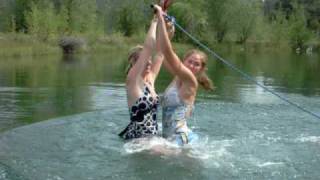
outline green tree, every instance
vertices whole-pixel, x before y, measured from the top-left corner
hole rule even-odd
[[[29,9],[29,5],[30,1],[26,0],[16,0],[13,8],[16,25],[17,31],[27,32],[27,25],[25,16],[25,12]]]
[[[15,17],[13,13],[13,2],[8,0],[2,0],[4,1],[0,1],[0,32],[15,31]],[[13,30],[11,29],[14,28]]]
[[[282,11],[278,10],[274,15],[275,20],[271,21],[269,26],[271,30],[270,32],[271,42],[272,42],[277,45],[280,45],[285,43],[288,44],[288,38],[289,40],[288,33],[288,29],[289,23],[286,18],[286,16]]]
[[[195,1],[187,0],[185,1],[178,1],[172,5],[172,6],[169,10],[169,14],[174,16],[179,24],[183,27],[190,33],[194,35],[201,40],[206,40],[206,34],[205,34],[208,23],[207,22],[207,12],[203,10],[206,4],[206,0],[199,0]],[[181,41],[184,41],[188,40],[186,36],[179,31],[176,31],[175,35],[175,39],[177,39]]]
[[[302,2],[304,3],[306,19],[307,21],[307,27],[320,35],[320,1],[318,0],[303,0]]]
[[[56,14],[52,3],[50,3],[46,5],[44,5],[40,3],[31,2],[30,6],[31,10],[26,12],[25,16],[28,29],[30,34],[36,35],[45,41],[51,36],[57,33],[59,19],[58,19]]]
[[[233,0],[215,0],[213,1],[207,1],[207,5],[208,17],[208,23],[210,27],[210,31],[211,30],[215,32],[215,38],[219,43],[223,41],[226,35],[230,29],[231,27],[230,19],[232,18],[231,16],[230,7],[232,7]]]
[[[76,32],[85,33],[95,31],[97,28],[97,16],[96,11],[97,13],[97,8],[96,1],[80,0],[66,0],[64,6],[66,8],[68,16],[67,15],[67,20],[70,28],[72,32]]]
[[[252,33],[255,25],[257,15],[258,16],[259,15],[257,10],[257,6],[259,6],[258,2],[255,0],[238,0],[233,2],[233,5],[231,10],[232,12],[232,20],[233,30],[236,35],[237,39],[236,41],[241,44],[245,43]]]
[[[144,32],[147,27],[148,26],[152,16],[152,12],[150,8],[150,3],[145,3],[144,1],[138,0],[124,0],[121,5],[116,11],[114,15],[116,18],[117,16],[116,22],[116,26],[118,31],[122,32],[125,36],[130,36],[137,33],[142,32]]]
[[[120,32],[121,32],[126,36],[130,36],[132,35],[134,31],[134,27],[135,23],[134,21],[134,17],[131,13],[130,9],[128,7],[124,7],[120,9],[119,12],[118,28]]]
[[[307,21],[303,7],[297,4],[294,4],[294,11],[291,16],[290,16],[288,21],[289,23],[289,31],[290,44],[293,49],[297,49],[298,48],[300,49],[304,49],[307,41],[312,37],[312,33],[307,28]]]
[[[68,11],[66,6],[62,4],[61,4],[58,9],[59,9],[58,12],[57,17],[56,17],[58,22],[57,23],[57,32],[59,35],[70,34],[71,31],[70,28],[68,21]]]

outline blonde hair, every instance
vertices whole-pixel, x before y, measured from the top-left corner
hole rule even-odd
[[[136,45],[136,46],[130,49],[128,56],[128,66],[126,68],[126,73],[127,75],[133,65],[135,64],[139,57],[140,53],[143,49],[143,46],[141,45]]]
[[[185,60],[189,57],[194,54],[198,54],[200,56],[201,62],[201,68],[202,68],[201,72],[197,75],[196,76],[198,83],[206,90],[212,90],[214,89],[213,84],[211,80],[206,73],[207,69],[206,67],[207,63],[207,55],[203,52],[199,50],[195,49],[190,49],[192,50],[187,51],[183,59]]]

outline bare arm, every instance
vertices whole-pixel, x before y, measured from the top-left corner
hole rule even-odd
[[[141,84],[143,80],[142,78],[142,74],[147,64],[149,58],[151,58],[153,47],[154,49],[155,39],[155,33],[156,29],[157,23],[158,22],[152,21],[145,40],[142,51],[139,54],[139,56],[136,62],[133,66],[129,71],[127,75],[126,82],[127,91],[128,105],[130,107],[142,93],[141,91],[140,84]]]
[[[138,78],[141,78],[141,76],[145,68],[148,59],[151,58],[153,47],[154,49],[155,39],[155,35],[157,23],[156,21],[152,21],[145,40],[142,51],[141,51],[138,59],[134,66],[132,67],[127,76],[127,83],[130,82],[137,82]]]
[[[165,67],[169,72],[173,73],[173,71],[167,61],[164,61],[164,56],[162,52],[161,51],[161,47],[160,42],[156,40],[156,46],[155,44],[156,49],[156,53],[154,59],[154,61],[152,65],[152,70],[154,77],[155,80],[159,72],[163,62]],[[174,24],[168,21],[166,21],[166,28],[170,38],[171,39],[173,38],[175,30]],[[155,36],[157,36],[157,40],[159,38],[156,33]],[[154,19],[156,21],[158,21],[158,19]],[[154,17],[156,18],[156,16]]]
[[[161,44],[160,44],[161,42],[159,40],[160,36],[159,38],[159,33],[157,33],[157,35],[156,40],[157,38],[156,45],[156,53],[157,51],[156,57],[162,58],[162,61],[166,69],[172,74],[174,74],[174,72],[167,61],[164,61],[164,56],[161,50]],[[171,36],[172,38],[174,34],[174,25],[172,24],[169,25],[172,27],[167,26],[168,29],[168,27],[172,29],[173,29],[173,31],[170,32],[172,32]]]
[[[155,54],[151,68],[151,70],[153,74],[153,79],[155,82],[155,80],[158,75],[163,62],[164,58],[163,54],[160,51],[160,49],[158,41],[155,40],[155,42],[154,46],[156,50],[156,54]],[[158,20],[156,16],[155,16],[153,21],[157,21],[155,22],[158,23]],[[158,28],[155,28],[154,35],[153,33],[154,37],[156,37],[156,29]]]
[[[165,61],[167,61],[169,67],[169,71],[175,75],[184,82],[194,87],[197,86],[197,81],[195,77],[189,69],[185,67],[173,50],[170,40],[167,33],[166,24],[163,16],[163,12],[159,6],[155,5],[156,11],[157,9],[158,23],[158,35],[157,42],[159,42],[161,51],[164,55]]]
[[[163,53],[156,53],[156,55],[154,57],[154,62],[152,63],[151,70],[152,71],[154,80],[156,79],[160,71],[164,58],[165,57],[161,54]]]

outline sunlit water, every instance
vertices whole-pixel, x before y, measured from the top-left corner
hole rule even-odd
[[[131,180],[148,179],[277,179],[318,179],[320,175],[320,120],[309,115],[286,103],[257,86],[242,80],[238,75],[219,63],[212,61],[209,65],[209,76],[215,81],[216,91],[209,93],[201,91],[198,96],[193,117],[188,123],[191,128],[200,135],[200,140],[191,145],[181,148],[159,137],[126,142],[116,135],[129,123],[123,72],[123,57],[109,54],[104,56],[90,57],[83,57],[69,61],[49,57],[45,59],[17,59],[0,61],[0,131],[0,179],[8,180],[15,179],[44,180],[95,179],[127,179]],[[317,56],[284,56],[242,55],[233,54],[228,57],[243,70],[254,76],[256,80],[278,93],[314,112],[320,114],[320,63]],[[171,79],[162,71],[157,87],[161,93]]]

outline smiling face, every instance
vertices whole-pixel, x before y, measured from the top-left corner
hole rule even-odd
[[[200,72],[202,68],[202,64],[200,55],[194,53],[194,54],[191,55],[184,60],[183,64],[194,74],[198,74],[198,72]]]
[[[185,57],[183,63],[194,75],[196,75],[203,71],[205,67],[206,63],[206,56],[203,52],[196,50],[192,50],[188,52]]]

